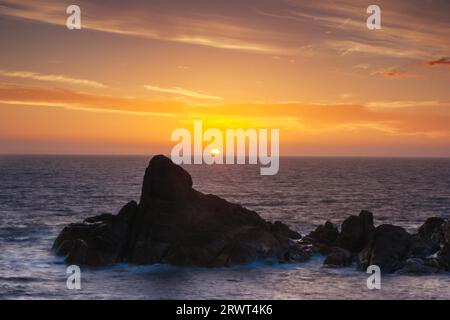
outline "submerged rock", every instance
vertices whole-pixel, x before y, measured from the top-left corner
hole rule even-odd
[[[309,258],[312,253],[294,240],[302,236],[280,222],[270,223],[261,218],[257,213],[213,195],[202,193],[192,188],[192,179],[188,172],[164,156],[154,156],[150,162],[145,174],[139,206],[136,202],[130,202],[116,215],[102,215],[86,219],[83,223],[72,224],[64,228],[56,240],[53,247],[57,254],[65,257],[67,262],[95,266],[107,265],[123,261],[139,264],[151,264],[158,263],[188,266],[198,266],[213,267],[247,263],[261,259],[268,259],[282,262],[303,261]]]

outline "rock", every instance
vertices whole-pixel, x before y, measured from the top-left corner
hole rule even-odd
[[[133,219],[137,211],[137,203],[133,201],[125,205],[116,216],[105,214],[89,218],[82,223],[71,224],[64,228],[55,241],[53,247],[57,255],[65,256],[67,262],[83,264],[95,266],[109,265],[119,261],[123,258],[128,244],[129,229]]]
[[[336,240],[336,246],[346,249],[352,252],[356,253],[360,251],[367,246],[367,244],[372,240],[373,234],[375,228],[373,222],[373,215],[371,212],[362,210],[359,216],[351,216],[342,222],[341,232],[339,236]]]
[[[308,238],[312,239],[312,242],[316,244],[320,244],[325,245],[330,247],[333,246],[339,234],[338,229],[334,224],[329,221],[325,221],[327,222],[323,225],[318,226],[317,228],[308,235]]]
[[[269,222],[270,230],[276,235],[282,238],[287,237],[291,239],[295,239],[297,240],[302,238],[301,234],[295,231],[291,230],[288,226],[284,224],[279,221],[277,221],[273,224]]]
[[[444,270],[449,271],[450,271],[450,244],[446,243],[440,251],[437,256],[438,258],[439,264]]]
[[[441,265],[437,256],[437,254],[435,254],[435,255],[427,257],[424,260],[425,265],[429,266],[439,271],[442,269]]]
[[[76,239],[71,242],[67,241],[67,240],[62,243],[67,246],[68,250],[66,257],[66,262],[71,264],[80,262],[83,264],[90,263],[90,261],[94,262],[95,261],[89,259],[95,259],[95,257],[88,257],[89,249],[88,245],[84,240],[78,239]],[[96,263],[91,263],[94,264]]]
[[[118,215],[103,215],[89,218],[80,224],[71,224],[63,230],[56,240],[53,247],[57,254],[65,256],[70,262],[95,266],[106,265],[122,261],[139,264],[151,264],[158,263],[188,266],[215,267],[249,263],[256,260],[263,259],[283,262],[304,261],[310,257],[312,251],[293,240],[300,239],[301,235],[280,222],[271,223],[264,220],[255,212],[216,196],[202,193],[192,188],[193,182],[188,172],[164,156],[155,156],[151,160],[145,173],[139,205],[132,201],[120,211]]]
[[[147,168],[145,173],[141,196],[141,202],[149,198],[173,201],[185,201],[194,192],[192,188],[193,183],[190,174],[181,167],[175,164],[168,158],[162,155],[159,155],[152,158]]]
[[[406,257],[411,241],[411,235],[402,228],[397,226],[386,224],[384,224],[377,227],[374,232],[373,238],[369,245],[358,254],[358,268],[365,271],[369,265],[378,265],[383,273],[391,273],[401,268],[401,263]]]
[[[292,245],[286,253],[284,257],[284,261],[289,262],[302,262],[306,261],[310,258],[315,254],[318,252],[316,250],[315,252],[315,247],[311,246],[304,246]]]
[[[405,274],[420,275],[436,273],[439,269],[425,264],[424,260],[423,260],[419,258],[410,258],[405,261],[397,272],[397,273],[401,274]]]
[[[407,257],[412,258],[417,258],[424,259],[429,256],[434,254],[438,251],[440,250],[440,246],[437,242],[427,239],[422,238],[417,235],[411,237],[411,242],[408,250]]]
[[[331,252],[326,258],[324,262],[324,266],[329,267],[337,268],[350,266],[352,262],[352,256],[351,252],[345,249],[337,247],[332,247]]]
[[[436,241],[439,242],[441,241],[441,227],[445,222],[445,220],[439,217],[431,217],[426,220],[424,224],[420,227],[419,226],[418,232],[419,236],[423,239]]]
[[[450,244],[450,221],[446,221],[445,223],[441,225],[441,239],[444,244]]]
[[[83,222],[70,224],[63,229],[52,246],[57,255],[64,257],[67,263],[94,266],[103,266],[121,262],[140,264],[153,264],[158,263],[185,266],[217,267],[248,263],[258,260],[269,260],[279,262],[303,262],[318,252],[327,253],[324,266],[330,267],[343,267],[351,265],[353,256],[357,253],[357,267],[364,270],[370,265],[378,265],[385,274],[393,272],[419,274],[434,272],[441,269],[450,271],[450,224],[442,218],[429,218],[419,229],[418,235],[412,236],[401,227],[390,225],[373,226],[373,214],[364,210],[357,216],[350,216],[343,222],[341,234],[335,225],[328,221],[303,238],[300,234],[279,221],[272,223],[264,220],[255,212],[211,194],[204,194],[194,189],[192,179],[188,172],[164,156],[154,156],[146,168],[139,205],[133,201],[124,206],[117,215],[104,214],[88,218]]]

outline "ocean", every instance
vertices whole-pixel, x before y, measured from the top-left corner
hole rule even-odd
[[[369,290],[366,285],[368,275],[354,268],[330,269],[321,267],[324,257],[319,255],[305,263],[279,264],[260,262],[249,265],[215,269],[201,268],[182,268],[164,265],[140,266],[123,264],[102,268],[81,268],[81,290],[69,290],[66,285],[66,266],[60,257],[55,257],[50,249],[55,238],[65,225],[102,213],[115,213],[130,200],[139,200],[143,176],[150,157],[138,156],[0,156],[0,299],[450,299],[450,276],[446,273],[426,276],[382,275],[381,290]],[[272,176],[260,176],[259,165],[195,165],[185,166],[192,176],[195,188],[202,192],[215,194],[256,211],[265,219],[283,221],[304,235],[327,220],[340,223],[351,214],[357,214],[364,209],[374,212],[375,224],[394,223],[414,232],[430,216],[450,217],[450,159],[373,158],[281,158],[279,174]]]

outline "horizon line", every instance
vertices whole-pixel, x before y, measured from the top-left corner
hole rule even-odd
[[[12,157],[16,156],[19,157],[34,156],[38,156],[71,157],[152,157],[158,155],[162,155],[166,156],[170,158],[170,156],[164,153],[152,153],[148,154],[140,153],[0,153],[0,157]],[[374,159],[378,158],[405,159],[450,159],[450,155],[380,155],[280,155],[280,158],[374,158]]]

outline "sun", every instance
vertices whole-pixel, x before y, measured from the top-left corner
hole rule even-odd
[[[215,157],[216,156],[217,156],[221,153],[219,149],[215,148],[216,149],[212,149],[210,152],[211,156]]]

